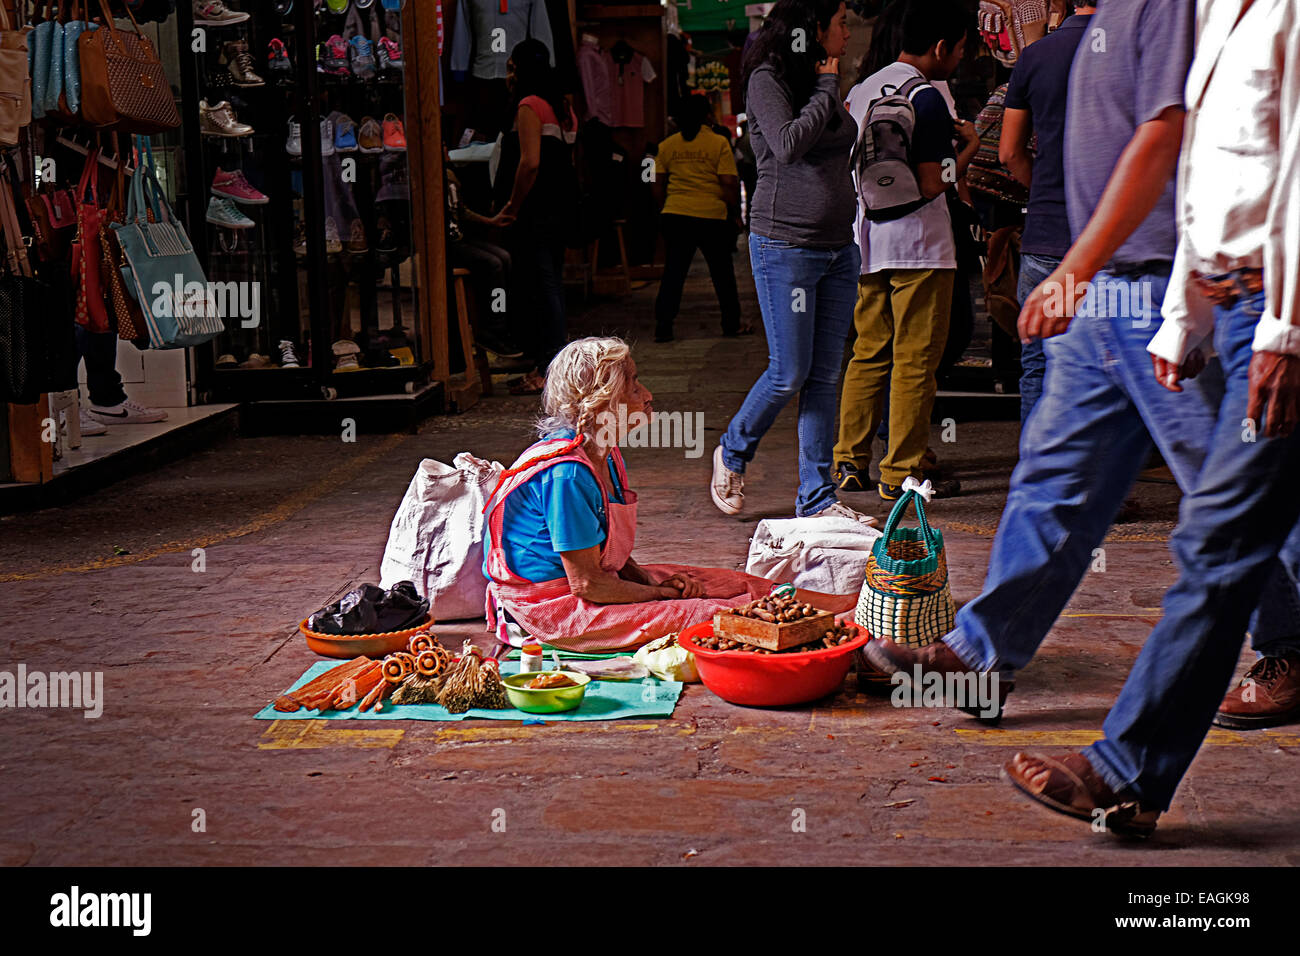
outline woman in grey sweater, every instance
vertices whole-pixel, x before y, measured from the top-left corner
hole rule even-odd
[[[738,514],[743,504],[743,474],[760,441],[790,399],[798,394],[799,488],[795,510],[798,516],[824,515],[870,521],[837,501],[831,474],[841,362],[853,315],[861,259],[851,230],[857,204],[848,160],[858,128],[839,98],[837,72],[849,35],[846,8],[842,0],[778,0],[746,55],[743,66],[751,139],[758,171],[751,216],[750,250],[753,273],[769,345],[769,364],[750,391],[714,452],[711,496],[723,513]]]

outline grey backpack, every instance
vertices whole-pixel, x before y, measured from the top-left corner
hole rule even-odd
[[[911,147],[917,115],[911,98],[922,88],[934,88],[922,77],[912,77],[900,87],[882,86],[880,96],[869,104],[850,158],[851,168],[855,174],[860,203],[868,220],[877,222],[894,220],[907,215],[931,201],[923,196],[911,158]]]

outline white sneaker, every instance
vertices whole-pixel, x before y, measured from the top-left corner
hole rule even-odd
[[[289,340],[280,340],[278,347],[281,359],[280,364],[281,368],[300,368],[300,363],[297,357],[293,342]]]
[[[732,471],[723,463],[722,448],[719,444],[715,449],[713,457],[713,470],[710,488],[712,500],[723,513],[730,515],[738,514],[743,506],[743,475]]]
[[[83,437],[88,436],[102,435],[107,433],[108,429],[106,425],[90,416],[88,408],[80,405],[79,412],[80,432]]]
[[[837,500],[829,506],[811,517],[821,517],[845,519],[862,523],[869,526],[874,527],[878,525],[878,521],[875,517],[863,514]]]
[[[91,404],[89,415],[103,424],[139,424],[160,422],[166,420],[168,416],[165,410],[148,407],[128,400],[114,406],[104,407]]]

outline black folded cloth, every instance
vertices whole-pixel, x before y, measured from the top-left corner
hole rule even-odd
[[[426,616],[430,606],[428,600],[420,597],[412,581],[400,581],[387,591],[370,583],[363,584],[346,594],[342,599],[315,612],[308,618],[308,628],[319,633],[341,635],[357,635],[398,631],[414,626]]]

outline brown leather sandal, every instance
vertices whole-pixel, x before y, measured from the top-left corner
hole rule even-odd
[[[1095,771],[1084,755],[1075,753],[1061,759],[1020,753],[1003,767],[1002,776],[1027,797],[1058,813],[1095,824],[1100,821],[1100,828],[1122,836],[1145,839],[1154,832],[1160,811],[1144,808],[1138,801],[1122,801]]]

